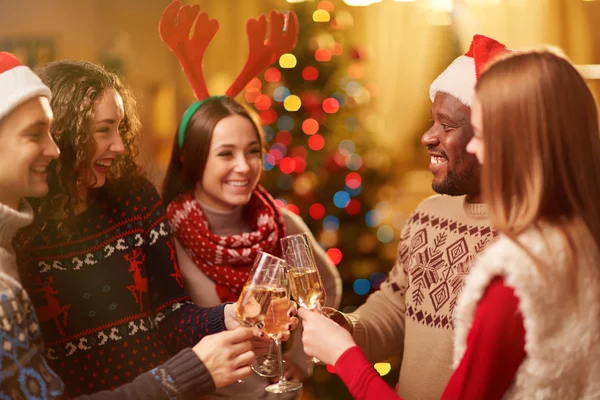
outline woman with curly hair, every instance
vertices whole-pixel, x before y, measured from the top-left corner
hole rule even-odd
[[[73,396],[114,388],[132,380],[139,373],[160,365],[180,350],[194,346],[203,336],[237,327],[232,304],[203,309],[194,305],[185,294],[177,262],[176,252],[160,196],[136,163],[136,140],[140,127],[133,97],[116,76],[93,64],[81,61],[58,61],[38,68],[36,72],[53,93],[51,104],[54,114],[51,133],[61,152],[60,158],[47,169],[49,194],[41,199],[30,199],[36,215],[34,225],[20,233],[17,242],[20,271],[26,288],[32,297],[47,346],[49,363],[65,382],[69,395]],[[231,339],[226,343],[211,346],[238,350],[228,355],[213,352],[200,357],[204,365],[195,358],[180,361],[178,375],[160,378],[174,380],[176,385],[194,385],[203,393],[232,382],[249,371],[249,359],[242,350],[244,341]],[[208,370],[209,374],[198,374],[199,369]]]

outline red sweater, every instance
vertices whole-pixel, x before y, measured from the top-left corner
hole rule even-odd
[[[467,339],[467,349],[458,367],[454,372],[442,396],[442,400],[482,398],[488,400],[501,399],[512,382],[517,370],[525,357],[525,332],[522,316],[518,309],[519,301],[512,288],[505,286],[501,278],[496,278],[490,285],[478,306],[473,323]],[[398,395],[380,376],[364,356],[360,348],[356,346],[347,350],[338,360],[335,366],[337,373],[344,382],[355,399],[360,400],[378,400],[399,399]]]

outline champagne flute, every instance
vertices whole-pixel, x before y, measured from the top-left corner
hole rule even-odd
[[[290,382],[285,379],[280,337],[287,331],[286,326],[289,321],[288,312],[290,302],[285,272],[285,261],[262,251],[257,257],[244,287],[236,304],[236,315],[241,324],[247,326],[257,326],[271,338],[277,347],[277,353],[279,364],[280,379],[278,383],[269,386],[264,389],[273,393],[284,393],[300,389],[303,385],[298,382]]]
[[[308,233],[304,233],[287,236],[281,239],[283,254],[286,260],[287,273],[291,294],[294,299],[300,306],[309,310],[316,310],[324,315],[327,315],[322,311],[326,301],[326,295],[323,285],[311,248]],[[318,359],[313,357],[313,362],[320,363]]]

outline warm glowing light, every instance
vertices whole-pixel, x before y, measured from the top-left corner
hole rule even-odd
[[[454,7],[454,0],[430,0],[430,6],[432,11],[437,12],[444,12],[449,13],[453,11]]]
[[[323,0],[324,1],[320,1],[317,7],[319,9],[325,10],[331,13],[332,12],[334,11],[334,6],[332,2],[331,1]]]
[[[391,370],[391,364],[389,363],[377,363],[373,366],[376,370],[380,375],[380,376],[384,376],[388,374]],[[395,0],[397,1],[399,0]]]
[[[331,60],[331,51],[327,49],[321,48],[320,48],[315,51],[315,59],[320,62],[326,62]]]
[[[339,102],[334,98],[328,98],[324,100],[322,105],[323,109],[326,113],[331,114],[336,113],[339,109]]]
[[[341,261],[343,257],[342,253],[339,249],[335,248],[329,248],[326,253],[327,255],[335,265],[338,265]]]
[[[309,135],[313,135],[318,132],[319,126],[319,124],[315,119],[309,118],[305,120],[304,120],[302,124],[302,129],[305,134]]]
[[[269,109],[271,106],[271,99],[269,96],[263,95],[259,95],[255,100],[255,107],[259,110],[263,111]]]
[[[329,22],[331,17],[329,12],[323,9],[317,9],[319,10],[315,10],[312,17],[314,22]]]
[[[278,68],[273,67],[268,69],[264,72],[264,77],[267,82],[272,82],[270,83],[278,82],[281,78],[281,73]]]
[[[318,134],[316,134],[311,136],[308,140],[308,144],[311,149],[315,151],[319,151],[320,150],[324,147],[325,142],[324,137]]]
[[[283,68],[290,69],[295,67],[297,63],[297,59],[296,58],[293,54],[289,53],[284,53],[279,59],[279,65]]]
[[[323,205],[319,203],[314,203],[316,204],[312,204],[309,208],[309,214],[313,219],[318,220],[322,219],[325,215],[326,210],[324,206]]]
[[[280,160],[280,169],[283,174],[291,174],[296,168],[296,163],[294,159],[289,157],[286,157]]]
[[[261,80],[255,77],[247,84],[245,88],[248,89],[256,89],[260,90],[262,85]]]
[[[294,95],[291,95],[286,97],[283,103],[286,110],[291,112],[298,111],[300,108],[302,104],[301,100],[298,96]]]
[[[308,66],[303,69],[302,76],[304,80],[309,81],[313,81],[317,79],[319,75],[317,68],[316,68],[312,66]]]

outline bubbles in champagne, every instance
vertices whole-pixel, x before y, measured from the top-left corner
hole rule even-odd
[[[288,271],[288,277],[290,284],[291,293],[295,300],[303,307],[310,309],[324,306],[326,299],[326,297],[318,270],[314,269],[293,268]]]
[[[279,287],[259,285],[254,287],[250,286],[244,287],[236,305],[236,312],[238,320],[243,324],[249,326],[256,325],[260,323],[264,323],[265,317],[269,311],[272,302],[286,297],[286,289]]]

